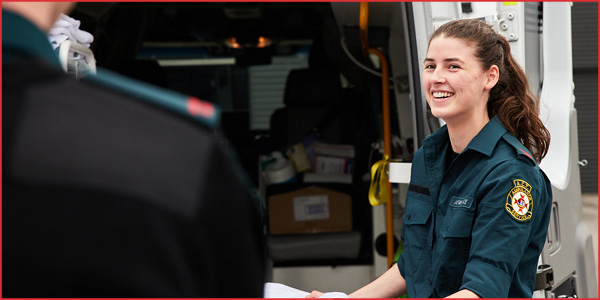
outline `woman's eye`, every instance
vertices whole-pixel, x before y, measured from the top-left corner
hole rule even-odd
[[[435,69],[435,66],[433,65],[427,65],[426,64],[425,69]]]
[[[460,66],[456,65],[451,65],[450,64],[449,69],[460,69]]]

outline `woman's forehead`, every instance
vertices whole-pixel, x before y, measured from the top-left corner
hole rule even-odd
[[[429,46],[435,42],[438,43],[448,43],[459,44],[460,46],[467,47],[475,48],[475,42],[469,40],[465,38],[461,38],[448,36],[442,34],[431,39]]]
[[[439,36],[432,39],[429,46],[427,53],[427,58],[434,58],[429,56],[434,56],[438,59],[446,59],[454,57],[466,59],[470,57],[474,57],[475,47],[473,43],[468,40],[450,37]],[[436,57],[441,55],[442,57]]]

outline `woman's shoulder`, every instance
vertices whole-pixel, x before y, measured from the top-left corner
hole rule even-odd
[[[493,166],[493,173],[498,174],[503,174],[507,176],[518,176],[525,177],[532,181],[541,183],[547,181],[544,173],[537,163],[530,151],[521,144],[518,139],[509,133],[506,133],[498,142],[490,159],[490,162]]]
[[[513,160],[516,162],[520,162],[530,166],[537,167],[537,163],[530,150],[525,147],[517,138],[508,132],[502,136],[502,137],[496,146],[493,156],[493,158],[501,160]]]
[[[536,183],[539,185],[549,186],[549,181],[529,151],[513,136],[509,135],[508,137],[501,140],[496,147],[491,159],[495,161],[493,169],[490,174],[492,177],[499,176],[504,177],[511,182],[516,179],[521,179],[533,184]]]

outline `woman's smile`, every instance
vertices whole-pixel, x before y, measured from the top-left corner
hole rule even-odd
[[[440,102],[442,102],[455,95],[453,94],[455,93],[443,91],[433,91],[431,94],[433,98],[433,100]]]
[[[443,119],[446,123],[457,122],[461,124],[472,124],[477,123],[476,127],[482,128],[480,122],[488,122],[486,105],[489,95],[488,70],[483,70],[480,62],[475,55],[475,47],[461,39],[440,36],[433,39],[430,43],[424,64],[425,68],[422,76],[423,86],[428,103],[434,116]]]

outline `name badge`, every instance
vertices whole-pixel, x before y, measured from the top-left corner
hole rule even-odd
[[[471,206],[473,202],[473,198],[469,197],[463,197],[455,196],[451,199],[450,204],[451,208],[452,207],[469,209]]]

